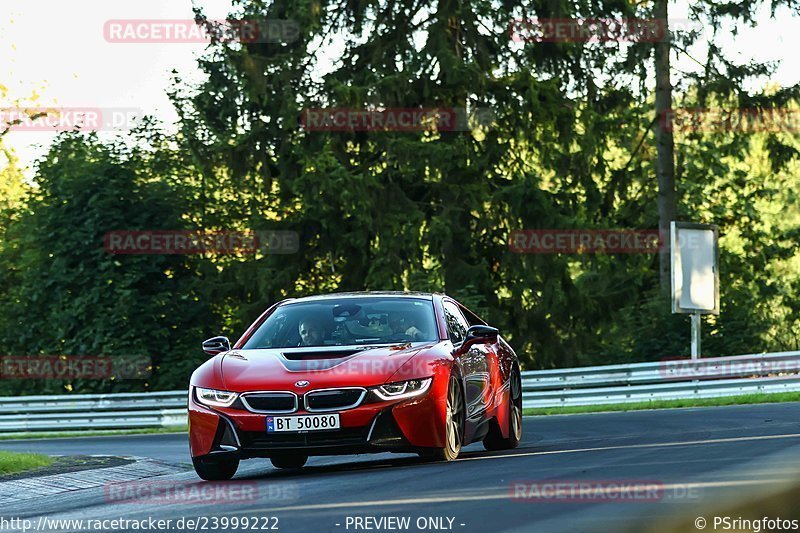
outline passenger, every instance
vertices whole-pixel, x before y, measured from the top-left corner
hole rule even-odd
[[[301,338],[299,346],[321,346],[323,343],[323,328],[317,320],[310,318],[303,318],[298,325],[298,332]]]

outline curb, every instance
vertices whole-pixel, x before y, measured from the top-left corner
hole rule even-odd
[[[135,461],[124,465],[76,471],[67,473],[46,475],[0,482],[0,507],[10,504],[16,504],[27,501],[69,492],[92,488],[102,487],[108,483],[130,481],[171,474],[187,472],[187,467],[163,462],[143,457],[132,456],[123,458]]]

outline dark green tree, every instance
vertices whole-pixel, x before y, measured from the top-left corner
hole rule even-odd
[[[71,390],[106,392],[113,390],[182,387],[198,361],[198,340],[203,334],[203,325],[213,322],[197,276],[198,267],[190,257],[175,255],[114,255],[104,250],[104,236],[107,231],[126,230],[179,229],[184,225],[182,214],[186,209],[176,170],[178,161],[164,144],[148,150],[132,149],[101,143],[91,135],[63,134],[53,145],[45,158],[39,161],[34,185],[30,187],[24,209],[6,231],[6,240],[0,252],[0,264],[4,264],[0,285],[6,289],[0,297],[3,314],[1,337],[5,354],[25,356],[46,355],[141,357],[152,359],[151,377],[115,383],[102,380],[73,383],[56,382],[34,383],[12,380],[2,383],[8,392],[56,393]]]

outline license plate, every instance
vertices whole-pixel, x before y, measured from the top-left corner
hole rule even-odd
[[[322,414],[318,415],[290,416],[266,416],[267,433],[286,432],[295,432],[318,431],[336,429],[340,429],[340,421],[339,414]]]

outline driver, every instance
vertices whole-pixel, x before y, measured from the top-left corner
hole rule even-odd
[[[403,334],[411,338],[411,340],[416,341],[425,340],[425,335],[421,330],[417,328],[412,318],[407,314],[403,312],[390,312],[388,316],[388,323],[393,335]]]
[[[304,318],[299,322],[298,331],[301,340],[299,346],[318,346],[322,345],[323,337],[323,330],[318,320],[310,318]]]

